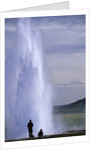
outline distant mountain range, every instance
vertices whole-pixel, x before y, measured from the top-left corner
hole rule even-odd
[[[53,113],[56,114],[67,114],[80,113],[84,113],[85,112],[85,108],[86,100],[85,98],[80,100],[79,100],[70,104],[64,105],[54,105],[53,109]]]

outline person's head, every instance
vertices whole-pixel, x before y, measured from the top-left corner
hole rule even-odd
[[[32,120],[28,121],[31,122],[31,121]]]

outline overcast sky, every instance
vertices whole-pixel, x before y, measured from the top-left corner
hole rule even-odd
[[[70,15],[72,16],[67,16],[41,17],[31,18],[31,28],[35,28],[40,31],[43,51],[44,63],[48,77],[48,81],[52,86],[54,96],[53,100],[53,104],[60,105],[61,105],[73,102],[77,100],[85,97],[85,15]],[[13,63],[17,64],[16,63],[17,59],[14,58],[17,52],[18,38],[18,18],[14,18],[10,19],[6,19],[5,24],[5,35],[6,41],[5,45],[6,51],[6,56],[7,64],[9,61],[10,65],[10,68]],[[9,84],[12,80],[12,77],[10,71],[6,76],[8,81],[5,83]],[[6,65],[6,73],[9,68],[8,69]]]

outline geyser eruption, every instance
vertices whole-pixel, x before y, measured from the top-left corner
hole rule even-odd
[[[15,48],[12,52],[12,58],[9,58],[9,54],[7,55],[6,62],[7,66],[6,67],[6,116],[6,139],[13,139],[17,138],[26,137],[28,136],[27,124],[30,119],[31,119],[34,125],[33,129],[33,133],[36,137],[38,133],[38,132],[42,127],[44,134],[52,134],[53,132],[53,127],[52,106],[52,93],[50,84],[47,82],[47,78],[46,73],[44,67],[43,53],[42,48],[40,31],[36,27],[36,26],[31,23],[31,18],[20,18],[18,22],[18,43],[17,48]],[[9,80],[8,78],[9,74],[12,81],[12,83],[8,85]],[[10,68],[11,64],[14,67]],[[11,59],[12,61],[8,60]]]

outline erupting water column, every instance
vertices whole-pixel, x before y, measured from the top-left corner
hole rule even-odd
[[[23,19],[20,19],[19,24],[19,31],[21,38],[20,44],[21,42],[20,49],[23,53],[24,54],[21,59],[21,69],[20,67],[21,76],[19,76],[19,84],[21,80],[24,87],[22,88],[25,88],[20,91],[23,93],[21,94],[25,94],[25,101],[26,105],[28,105],[28,111],[26,106],[25,107],[24,111],[25,111],[28,113],[28,118],[22,117],[23,122],[21,121],[22,125],[24,123],[24,119],[23,118],[27,119],[27,121],[31,118],[33,122],[34,126],[34,131],[36,135],[41,128],[42,128],[44,132],[44,134],[49,134],[53,132],[52,110],[52,99],[51,88],[47,81],[46,82],[46,77],[45,72],[43,66],[43,55],[41,43],[41,36],[39,30],[35,28],[37,27],[31,25],[30,22],[31,20],[27,18]],[[19,96],[20,90],[19,89],[18,92],[17,90]],[[19,97],[18,95],[17,102],[18,100],[19,102]],[[23,99],[23,105],[24,103],[24,97]],[[25,89],[29,88],[28,91]],[[22,113],[25,115],[25,112]],[[20,110],[18,110],[19,112],[20,114]],[[22,98],[21,96],[20,99]],[[20,107],[19,105],[18,108]],[[26,95],[27,92],[27,96]]]
[[[14,137],[11,138],[15,138],[15,134],[17,138],[28,136],[27,124],[30,119],[31,119],[34,125],[33,129],[33,133],[36,137],[38,133],[38,132],[42,127],[44,134],[52,134],[53,132],[53,127],[52,106],[52,96],[51,87],[49,83],[48,84],[47,79],[45,71],[43,64],[43,53],[41,43],[41,38],[40,31],[32,24],[31,23],[31,19],[33,18],[21,18],[20,20],[19,18],[18,29],[18,40],[19,38],[18,47],[18,58],[17,60],[18,64],[16,64],[16,69],[18,70],[16,82],[17,82],[16,91],[16,95],[14,107],[13,122],[14,132]]]

